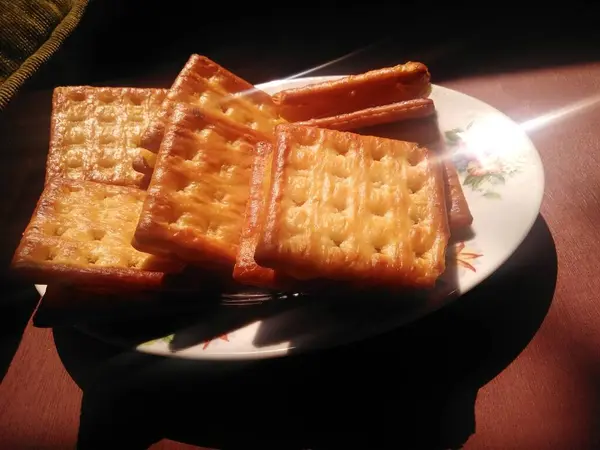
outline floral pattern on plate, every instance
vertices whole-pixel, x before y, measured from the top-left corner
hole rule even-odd
[[[502,199],[498,188],[506,183],[508,178],[519,171],[519,165],[510,164],[498,147],[501,143],[486,141],[483,147],[480,140],[469,139],[475,122],[471,122],[464,128],[455,128],[444,132],[446,143],[452,154],[452,158],[457,170],[463,181],[463,185],[468,187],[487,198],[494,199]]]
[[[483,254],[473,248],[472,249],[473,243],[469,242],[469,246],[463,241],[454,244],[454,250],[456,258],[456,263],[459,268],[465,270],[473,272],[477,272],[476,266]]]

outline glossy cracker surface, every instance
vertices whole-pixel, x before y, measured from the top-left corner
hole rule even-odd
[[[244,219],[244,223],[240,238],[240,243],[232,278],[243,284],[269,288],[273,288],[290,280],[285,280],[281,273],[276,273],[273,269],[259,266],[255,260],[255,251],[263,229],[266,213],[266,206],[271,186],[271,177],[273,146],[266,142],[262,142],[257,145],[255,158],[253,162],[249,196]]]
[[[360,74],[347,76],[333,81],[326,81],[292,89],[283,90],[274,95],[273,99],[280,109],[281,113],[287,120],[297,122],[352,113],[370,108],[428,96],[430,89],[430,75],[428,69],[424,64],[416,62],[407,63],[375,70]]]
[[[143,136],[142,146],[150,151],[157,152],[159,148],[170,116],[178,103],[183,103],[195,107],[214,116],[232,121],[268,139],[272,138],[275,126],[283,122],[270,96],[206,57],[198,55],[192,55],[175,80],[163,104],[162,109]]]
[[[46,185],[14,256],[12,265],[15,271],[37,283],[69,283],[107,286],[120,285],[127,287],[148,287],[160,284],[166,272],[178,272],[183,267],[180,263],[138,251],[131,246],[131,241],[146,193],[138,188],[115,186],[87,181],[54,178]]]
[[[305,278],[328,278],[334,280],[359,280],[392,286],[431,287],[445,268],[445,251],[449,235],[441,164],[427,149],[411,143],[324,129],[281,124],[277,129],[277,140],[273,163],[272,182],[263,234],[254,255],[258,264]]]
[[[427,98],[419,98],[381,106],[371,107],[366,109],[324,118],[310,120],[302,122],[296,122],[297,125],[313,126],[341,131],[349,131],[371,126],[387,124],[392,122],[396,122],[427,117],[435,114],[435,107],[433,101]]]
[[[49,154],[47,165],[46,182],[53,177],[60,177],[79,180],[87,180],[112,184],[138,186],[143,183],[143,175],[133,169],[133,161],[145,152],[140,147],[141,136],[160,107],[168,91],[161,89],[75,86],[73,87],[58,87],[54,90]]]
[[[249,185],[255,145],[260,141],[261,136],[247,128],[180,103],[175,109],[158,154],[156,166],[148,190],[148,194],[135,235],[135,245],[144,251],[177,254],[184,260],[199,263],[206,262],[213,268],[216,264],[233,267],[236,258],[245,209],[249,193]]]

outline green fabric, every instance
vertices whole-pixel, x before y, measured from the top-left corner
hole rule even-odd
[[[0,0],[0,110],[2,110],[26,80],[32,76],[41,65],[51,57],[78,24],[89,0]]]

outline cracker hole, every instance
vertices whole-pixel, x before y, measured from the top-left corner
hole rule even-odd
[[[218,233],[220,228],[218,224],[214,222],[211,221],[207,224],[206,233],[210,235],[214,235]]]
[[[217,190],[214,194],[214,199],[219,203],[223,203],[224,199],[225,201],[226,194],[225,192],[221,190]]]
[[[346,179],[350,176],[349,172],[347,169],[345,164],[340,164],[339,161],[335,161],[332,167],[331,171],[333,175],[342,179],[343,180],[339,180],[342,181]]]
[[[103,112],[99,115],[98,119],[100,123],[114,123],[116,120],[116,115],[110,112]]]
[[[383,177],[379,170],[371,170],[369,173],[369,178],[375,185],[375,183],[379,183],[380,186],[382,182],[383,184]]]
[[[380,234],[376,236],[371,240],[371,244],[373,247],[375,252],[379,253],[383,253],[384,250],[389,243],[385,236],[386,235]]]
[[[144,117],[142,113],[135,111],[137,112],[128,115],[127,120],[128,120],[132,123],[141,123],[144,121]]]
[[[289,185],[290,191],[290,195],[291,199],[295,206],[301,206],[305,204],[308,198],[308,192],[303,183],[298,180],[292,179]]]
[[[340,155],[344,155],[347,154],[350,149],[351,145],[350,144],[346,145],[346,144],[341,142],[337,142],[333,144],[333,150]]]
[[[85,93],[83,92],[69,92],[67,96],[67,97],[70,101],[77,102],[81,102],[85,100],[86,98]]]
[[[53,235],[59,237],[63,235],[67,230],[68,228],[64,226],[57,226],[54,230]]]
[[[88,255],[87,258],[87,262],[90,264],[96,264],[99,258],[95,255]]]
[[[99,143],[102,145],[108,145],[113,143],[116,141],[116,137],[113,135],[101,135],[99,139]]]
[[[338,213],[344,211],[347,207],[347,200],[344,198],[340,198],[342,199],[337,199],[335,200],[333,205],[336,213]]]
[[[334,237],[336,236],[332,237],[331,238],[331,239],[336,246],[339,247],[342,245],[345,240],[346,239],[344,239],[340,237]]]
[[[67,215],[70,214],[72,209],[70,205],[63,203],[57,203],[56,208],[57,212]]]
[[[68,135],[66,144],[69,145],[81,145],[85,143],[85,137],[84,133],[77,128],[73,130],[72,130],[70,134]]]
[[[96,241],[99,241],[103,239],[106,234],[107,233],[103,230],[99,229],[92,229],[91,231],[92,239]]]
[[[117,162],[112,159],[108,158],[101,158],[98,162],[98,166],[102,168],[107,169],[114,168]]]
[[[382,203],[375,203],[370,205],[370,211],[372,215],[380,217],[384,217],[387,212],[387,211],[384,204]]]
[[[409,153],[407,159],[409,165],[413,167],[419,164],[423,159],[425,154],[425,150],[424,148],[419,146],[415,146]]]
[[[47,248],[46,259],[48,261],[53,261],[57,256],[57,250],[53,248]]]
[[[386,148],[383,144],[379,144],[374,147],[371,152],[371,156],[374,161],[382,161],[385,157],[387,154]]]
[[[424,180],[419,176],[413,176],[408,178],[407,184],[407,188],[409,192],[411,195],[418,192],[423,188],[424,184]]]
[[[348,236],[347,232],[342,229],[336,229],[336,227],[335,227],[329,232],[329,237],[336,246],[339,247],[347,240],[349,236]]]
[[[78,157],[68,157],[66,163],[67,167],[71,169],[74,169],[82,167],[83,163],[81,159]]]
[[[294,138],[295,137],[297,141],[299,146],[306,147],[305,151],[313,151],[312,147],[319,142],[319,137],[314,130],[310,129],[305,129],[304,132],[295,134]]]
[[[112,92],[108,91],[104,91],[99,94],[98,98],[100,102],[108,104],[113,103],[116,99],[117,98]]]
[[[173,182],[173,186],[176,191],[181,192],[191,190],[194,188],[194,182],[186,178],[180,177],[182,178],[175,178],[171,180]]]
[[[70,112],[67,117],[69,122],[75,122],[73,123],[79,122],[83,122],[86,118],[86,116],[84,112],[76,111],[78,112]]]
[[[138,94],[131,94],[129,98],[130,101],[132,105],[139,106],[143,104],[144,98],[142,95]]]
[[[410,220],[412,221],[413,225],[419,225],[425,218],[423,213],[419,210],[412,209],[409,213]]]
[[[75,193],[79,192],[84,188],[80,185],[76,186],[77,185],[71,185],[67,186],[64,186],[63,188],[65,193]]]

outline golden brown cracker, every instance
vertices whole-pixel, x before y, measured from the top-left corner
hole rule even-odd
[[[419,98],[386,105],[373,107],[340,115],[310,120],[302,122],[296,122],[297,125],[313,126],[341,131],[350,131],[362,128],[402,121],[422,118],[430,116],[435,113],[435,107],[433,101],[427,98]]]
[[[134,245],[139,249],[152,252],[174,254],[186,261],[211,267],[227,267],[231,270],[235,262],[249,190],[252,163],[254,156],[254,146],[261,140],[262,136],[248,128],[180,103],[175,109],[161,145],[146,199],[134,237]]]
[[[176,104],[183,103],[198,108],[215,116],[233,121],[267,138],[271,138],[275,126],[283,121],[279,116],[278,112],[270,96],[208,58],[200,55],[192,55],[179,74],[168,93],[160,112],[155,118],[142,137],[142,147],[157,153],[167,125],[168,119]]]
[[[473,221],[473,217],[463,191],[459,177],[454,164],[450,159],[445,158],[444,163],[444,173],[446,200],[450,227],[453,232],[469,227]]]
[[[280,125],[277,129],[277,141],[265,225],[255,253],[255,260],[259,265],[280,270],[297,278],[326,278],[334,280],[364,281],[393,286],[430,287],[445,269],[445,251],[449,234],[444,196],[443,172],[440,162],[425,148],[413,143],[318,128],[293,125]]]
[[[135,286],[148,287],[160,285],[166,273],[177,272],[183,268],[183,264],[174,260],[157,257],[134,249],[130,244],[146,193],[136,188],[110,185],[88,181],[53,178],[46,185],[14,256],[12,264],[12,269],[36,283],[66,283],[111,286]]]
[[[144,151],[139,148],[141,136],[152,118],[157,112],[166,96],[167,91],[163,89],[152,89],[109,87],[71,86],[69,87],[58,87],[54,90],[51,123],[51,134],[46,176],[46,182],[54,177],[93,181],[112,184],[138,186],[143,185],[143,176],[133,168],[133,161]]]
[[[296,122],[335,116],[346,114],[374,107],[427,96],[430,89],[430,75],[428,69],[424,64],[416,62],[407,63],[371,71],[361,74],[347,76],[336,80],[317,83],[298,88],[283,90],[274,95],[273,99],[280,109],[280,113],[289,121]]]

